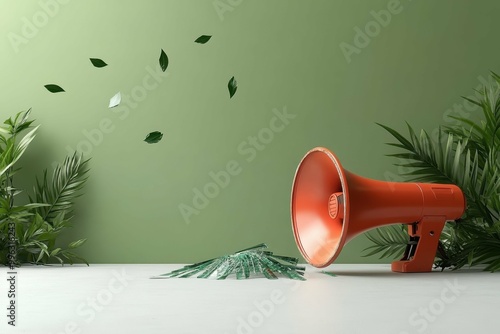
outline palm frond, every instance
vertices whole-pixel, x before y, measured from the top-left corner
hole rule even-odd
[[[227,255],[186,266],[168,273],[152,277],[153,278],[174,278],[172,277],[184,278],[191,277],[197,274],[197,278],[208,278],[214,274],[218,280],[224,279],[233,274],[239,279],[247,279],[253,274],[261,274],[270,279],[278,279],[277,273],[292,279],[301,280],[305,280],[304,276],[305,267],[297,266],[298,260],[297,258],[275,255],[271,252],[266,250],[268,246],[263,243],[258,245],[242,250],[230,255]]]
[[[483,265],[486,264],[485,270],[494,272],[500,270],[500,239],[496,238],[490,238],[486,240],[479,242],[476,246],[473,251],[473,256],[471,260],[471,264],[479,264]]]
[[[409,241],[409,236],[404,225],[403,227],[396,225],[388,225],[368,231],[364,235],[374,244],[363,250],[369,253],[362,255],[365,257],[371,256],[375,254],[380,254],[380,259],[385,258],[394,258],[401,257],[403,254]]]
[[[47,177],[47,169],[44,172],[42,181],[37,178],[33,197],[30,196],[30,201],[37,203],[44,203],[48,205],[35,210],[45,221],[51,222],[56,216],[62,212],[69,214],[75,199],[81,195],[80,191],[83,187],[88,177],[87,174],[88,171],[87,166],[89,160],[82,160],[82,156],[75,153],[71,156],[66,157],[63,163],[58,165],[54,170],[51,180]]]

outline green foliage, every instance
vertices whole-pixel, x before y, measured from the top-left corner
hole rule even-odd
[[[399,257],[404,252],[409,240],[407,229],[394,225],[387,225],[366,233],[367,238],[374,244],[364,250],[369,252],[363,256],[370,256],[376,254],[381,253],[380,258],[392,258]]]
[[[186,266],[168,273],[153,277],[154,278],[170,278],[174,277],[183,278],[191,277],[195,275],[198,278],[207,278],[214,274],[219,280],[224,279],[235,273],[237,279],[246,279],[250,278],[252,274],[262,274],[268,279],[278,279],[278,273],[291,279],[301,280],[305,280],[304,276],[305,267],[297,266],[298,260],[297,258],[276,255],[267,250],[267,245],[263,243],[258,245],[242,250],[230,255],[227,255]]]
[[[495,271],[500,270],[500,138],[500,76],[492,72],[493,83],[480,91],[480,98],[476,100],[464,98],[482,109],[481,121],[477,121],[463,117],[452,117],[457,123],[439,129],[437,140],[433,141],[429,134],[423,130],[418,135],[408,123],[408,138],[388,126],[379,124],[391,134],[398,142],[388,144],[401,150],[401,152],[389,155],[404,160],[398,165],[409,169],[405,175],[409,181],[421,182],[450,183],[459,186],[466,196],[467,206],[465,214],[459,221],[446,224],[440,239],[439,251],[436,255],[435,265],[444,269],[449,267],[457,269],[465,265],[484,265],[486,270]],[[394,229],[380,228],[367,233],[368,238],[376,245],[369,247],[370,255],[381,252],[383,258],[403,251],[394,252],[394,241],[407,236],[405,231]],[[478,119],[478,115],[471,115]],[[393,234],[399,233],[400,237]]]
[[[13,186],[14,175],[18,169],[14,169],[14,165],[20,158],[34,138],[38,127],[31,128],[32,121],[28,120],[31,110],[17,114],[14,118],[10,118],[4,122],[5,126],[0,127],[0,263],[11,266],[18,266],[24,263],[46,264],[56,261],[62,264],[68,262],[72,264],[76,259],[88,263],[72,251],[83,243],[85,239],[75,241],[63,248],[57,245],[57,238],[66,228],[70,227],[71,210],[74,199],[79,196],[87,178],[87,161],[83,161],[76,153],[66,158],[63,163],[58,165],[55,170],[50,180],[45,169],[42,180],[36,179],[36,184],[27,204],[19,205],[15,202],[16,197],[21,191]],[[19,140],[18,137],[24,130],[32,129]],[[10,250],[14,250],[14,256],[10,256]]]

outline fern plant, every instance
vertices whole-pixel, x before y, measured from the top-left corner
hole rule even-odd
[[[85,239],[76,240],[61,248],[57,243],[57,238],[66,228],[70,227],[71,210],[74,199],[79,196],[87,178],[88,168],[88,160],[84,160],[76,153],[68,157],[54,169],[53,177],[49,179],[45,170],[42,179],[36,179],[36,184],[33,190],[33,194],[29,195],[29,203],[18,205],[16,196],[22,191],[14,187],[14,176],[18,170],[15,165],[34,138],[38,127],[32,127],[33,121],[29,120],[31,109],[6,120],[0,130],[0,263],[11,267],[18,266],[24,263],[45,264],[56,261],[62,264],[69,263],[79,260],[88,264],[85,260],[74,253],[73,249],[84,243]],[[23,131],[31,130],[20,139]]]
[[[446,224],[441,236],[435,263],[435,267],[457,269],[467,265],[481,265],[490,271],[500,271],[500,131],[500,76],[492,72],[492,83],[479,91],[479,100],[464,98],[479,107],[482,112],[479,122],[463,117],[453,117],[457,123],[439,128],[437,142],[433,141],[427,132],[422,130],[418,135],[408,123],[408,137],[387,126],[379,124],[398,141],[389,145],[398,148],[400,152],[389,155],[405,161],[396,165],[408,168],[405,174],[409,181],[422,182],[448,183],[457,185],[462,189],[467,201],[466,212],[459,221]],[[366,233],[368,238],[374,244],[367,248],[367,255],[379,254],[383,257],[401,256],[408,241],[407,230],[392,226],[385,226]]]

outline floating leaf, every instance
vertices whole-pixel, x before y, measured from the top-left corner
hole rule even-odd
[[[48,91],[52,93],[65,92],[65,90],[59,86],[55,84],[48,84],[44,86]]]
[[[149,144],[157,143],[162,139],[163,135],[162,133],[158,131],[155,131],[148,134],[144,141],[148,143]]]
[[[160,66],[163,72],[165,72],[168,66],[169,62],[168,56],[166,54],[162,48],[160,56],[159,61]]]
[[[94,58],[90,58],[91,63],[95,66],[95,67],[100,68],[107,66],[107,62],[106,64],[102,59]]]
[[[108,108],[112,108],[118,106],[121,102],[121,92],[119,92],[116,94],[110,99]]]
[[[227,255],[186,266],[180,269],[151,278],[171,278],[173,277],[186,278],[194,275],[198,278],[208,278],[213,275],[218,279],[226,279],[230,274],[235,274],[237,279],[247,279],[253,274],[260,274],[269,279],[278,279],[276,272],[291,279],[301,280],[305,280],[304,276],[305,267],[297,266],[298,260],[297,258],[275,255],[271,252],[267,250],[267,245],[263,243],[258,245],[239,251],[231,255]]]
[[[230,98],[232,98],[236,92],[237,88],[237,82],[233,76],[229,81],[228,84],[228,88],[230,96]]]
[[[203,35],[199,37],[194,41],[197,43],[204,44],[208,42],[211,38],[212,36],[207,35]]]

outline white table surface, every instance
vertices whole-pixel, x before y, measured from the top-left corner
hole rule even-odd
[[[231,278],[224,280],[188,278],[154,279],[149,278],[182,267],[178,265],[155,264],[119,265],[110,265],[35,267],[23,267],[16,270],[18,274],[17,324],[15,328],[7,324],[7,277],[8,267],[0,268],[0,296],[1,314],[0,333],[74,334],[79,333],[198,333],[237,334],[276,333],[382,333],[386,334],[421,333],[500,333],[500,274],[467,269],[455,271],[409,274],[391,272],[389,265],[334,264],[326,269],[338,275],[334,277],[321,273],[320,269],[307,266],[306,275],[307,281],[296,281],[283,278],[272,280],[261,278],[238,280]]]

